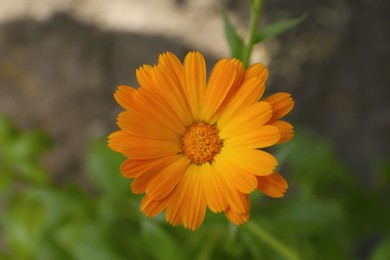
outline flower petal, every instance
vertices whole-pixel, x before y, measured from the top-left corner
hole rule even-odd
[[[223,181],[220,172],[215,170],[209,163],[206,163],[201,166],[200,174],[201,172],[201,179],[206,200],[207,204],[211,211],[217,213],[223,211],[225,211],[228,206],[228,202],[226,198],[226,189]]]
[[[254,175],[261,176],[265,176],[271,174],[277,165],[277,161],[275,157],[267,152],[261,150],[249,149],[238,149],[236,148],[232,149],[224,147],[220,155],[225,157],[224,161],[229,161],[235,165],[239,168],[248,172]]]
[[[270,118],[270,122],[273,122],[289,113],[292,109],[294,105],[295,102],[293,100],[290,93],[280,92],[267,97],[263,100],[270,103],[272,107],[273,111],[273,115],[271,119]]]
[[[243,212],[239,212],[230,207],[225,211],[225,215],[233,224],[238,225],[239,225],[245,222],[249,219],[250,203],[248,195],[240,193],[240,197],[245,209]]]
[[[151,182],[155,179],[156,175],[158,175],[160,171],[173,164],[178,160],[178,156],[177,155],[158,160],[160,164],[149,165],[148,169],[141,169],[145,171],[144,172],[135,178],[131,184],[131,189],[134,194],[138,194],[145,193],[147,188],[149,187]]]
[[[194,230],[198,228],[203,221],[205,215],[206,207],[206,201],[201,183],[199,171],[199,167],[195,164],[191,164],[186,173],[183,179],[180,184],[176,188],[174,196],[169,203],[166,210],[166,220],[173,225],[177,225],[182,222],[185,227],[189,229]]]
[[[210,165],[214,168],[214,171],[218,173],[221,178],[220,179],[222,182],[223,187],[224,185],[224,196],[228,203],[228,207],[232,208],[236,211],[242,213],[244,213],[246,209],[245,206],[244,201],[242,201],[242,196],[241,198],[240,193],[232,182],[232,178],[227,177],[224,171],[218,165],[217,161],[221,159],[221,158],[216,157],[214,162]]]
[[[133,159],[145,159],[158,158],[175,155],[180,153],[181,149],[180,144],[171,141],[163,140],[150,139],[129,135],[126,141],[127,143],[122,150],[122,153],[127,157]]]
[[[273,173],[273,174],[266,176],[259,176],[257,177],[258,181],[258,189],[265,194],[269,196],[274,198],[278,198],[283,197],[285,193],[288,188],[288,184],[286,180],[279,174],[277,173]]]
[[[213,163],[213,167],[222,175],[224,179],[229,181],[235,189],[242,193],[248,194],[255,190],[257,186],[257,181],[256,177],[252,174],[238,167],[233,162],[232,164],[226,156],[225,158],[223,153],[216,157]]]
[[[230,60],[226,59],[222,59],[215,65],[212,71],[208,82],[204,100],[204,103],[202,107],[202,118],[206,121],[210,122],[210,118],[215,114],[225,100],[226,97],[231,90],[232,87],[237,87],[237,84],[234,84],[237,78],[242,77],[243,71],[243,66],[241,62],[235,62],[238,60],[234,59]]]
[[[135,110],[139,113],[145,118],[154,122],[162,127],[168,129],[176,134],[181,135],[185,132],[186,124],[179,118],[178,114],[172,112],[172,110],[160,96],[156,96],[147,90],[142,88],[135,93],[133,100]],[[183,108],[182,111],[186,111]],[[188,118],[190,115],[188,112]]]
[[[225,111],[226,107],[231,101],[237,92],[239,88],[241,88],[244,76],[244,69],[243,65],[241,61],[237,59],[232,59],[231,62],[233,63],[236,70],[236,76],[234,81],[230,89],[222,103],[219,107],[218,109],[210,119],[210,123],[215,123],[222,113]]]
[[[241,111],[231,118],[227,116],[226,118],[224,113],[217,122],[217,126],[220,130],[219,134],[220,138],[225,139],[239,134],[244,133],[249,131],[255,127],[260,127],[269,120],[272,114],[271,106],[266,102],[258,102],[246,109]]]
[[[135,136],[148,138],[153,139],[169,140],[174,141],[178,139],[178,134],[165,127],[158,122],[153,119],[142,114],[137,111],[133,110],[129,110],[120,113],[117,120],[119,128],[125,132],[131,135]]]
[[[159,57],[158,63],[165,66],[171,70],[179,83],[181,87],[183,87],[185,83],[184,82],[184,71],[183,66],[179,59],[173,53],[169,52],[162,53]]]
[[[133,105],[132,102],[134,94],[137,90],[135,88],[127,86],[119,86],[115,93],[114,92],[114,97],[117,102],[123,109],[127,110],[132,109]]]
[[[153,217],[161,213],[167,206],[171,198],[171,193],[164,197],[163,199],[159,200],[153,200],[150,196],[146,195],[144,197],[142,201],[141,202],[140,208],[143,213],[147,216],[149,217]]]
[[[140,93],[145,95],[138,97],[144,99],[149,105],[149,111],[152,108],[162,112],[165,117],[169,116],[174,117],[176,121],[181,122],[184,126],[189,124],[188,120],[191,119],[190,114],[188,111],[188,107],[186,99],[182,92],[180,84],[173,74],[171,70],[163,65],[152,67],[148,66],[143,66],[137,70],[137,78],[140,85],[142,86],[139,90]],[[148,109],[143,106],[139,103],[137,104],[147,111]],[[147,102],[148,99],[154,101],[152,102]]]
[[[229,208],[224,212],[226,217],[227,217],[229,221],[236,225],[240,225],[248,221],[249,217],[249,212],[243,213],[239,213],[235,211],[231,208]]]
[[[205,215],[206,209],[206,200],[203,189],[202,184],[200,179],[199,166],[194,166],[196,170],[192,175],[191,181],[192,185],[189,185],[189,189],[187,192],[189,193],[188,202],[185,206],[183,214],[183,225],[187,228],[191,230],[195,230],[199,228],[203,221]]]
[[[281,135],[278,128],[272,125],[263,125],[255,128],[234,136],[232,136],[224,140],[224,147],[252,148],[263,148],[271,146],[277,143],[280,139]]]
[[[155,95],[158,95],[158,90],[152,79],[152,76],[154,68],[152,66],[148,65],[143,65],[143,66],[137,69],[136,72],[136,77],[140,87],[139,89],[144,89],[151,93]]]
[[[257,102],[260,98],[264,92],[265,87],[264,83],[258,78],[252,78],[245,81],[235,93],[229,100],[229,102],[226,106],[221,114],[219,121],[222,120],[223,124],[227,122],[236,115],[238,111],[241,111],[249,107]]]
[[[256,63],[247,68],[245,72],[244,81],[250,80],[250,79],[254,77],[262,79],[261,80],[261,82],[265,82],[267,80],[268,76],[268,70],[264,64],[260,63]]]
[[[190,160],[188,158],[181,155],[176,155],[176,161],[169,165],[165,168],[156,173],[153,179],[148,185],[146,189],[148,196],[154,200],[158,200],[162,199],[170,193],[171,193],[174,188],[180,183],[187,169],[190,164]]]
[[[259,101],[264,92],[265,88],[265,82],[268,76],[268,71],[266,67],[262,64],[257,63],[252,65],[245,71],[243,79],[241,81],[237,91],[233,92],[234,95],[229,98],[229,103],[224,111],[225,114],[230,116],[234,115],[238,111],[244,109]]]
[[[121,171],[123,176],[127,178],[135,178],[140,176],[148,172],[153,172],[155,173],[162,169],[166,168],[169,165],[177,161],[177,155],[173,155],[173,156],[164,157],[160,158],[146,159],[128,159],[123,162],[120,168]]]
[[[112,133],[108,136],[108,147],[117,152],[122,152],[125,146],[127,138],[128,138],[129,134],[121,130],[119,130]]]
[[[192,123],[192,119],[190,109],[188,105],[184,91],[179,80],[173,73],[169,68],[163,65],[159,65],[153,70],[153,74],[154,85],[158,86],[160,95],[164,99],[166,104],[170,106],[172,113],[176,114],[180,120],[183,124],[188,126]]]
[[[204,58],[201,53],[197,52],[191,52],[186,55],[184,62],[185,88],[185,94],[195,122],[201,120],[200,113],[203,102],[204,95],[206,90],[206,66]]]
[[[281,135],[281,137],[278,142],[280,145],[280,143],[284,143],[289,141],[293,138],[294,134],[294,130],[293,126],[289,123],[285,121],[278,120],[271,124],[274,126],[278,128]]]
[[[146,189],[146,188],[150,182],[153,178],[155,174],[155,173],[151,171],[147,171],[147,172],[141,175],[133,180],[130,186],[131,186],[132,193],[136,194],[140,194],[145,193]]]

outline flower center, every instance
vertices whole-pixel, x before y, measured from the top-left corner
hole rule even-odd
[[[184,154],[194,163],[201,164],[212,161],[215,155],[219,153],[224,142],[219,138],[218,129],[213,125],[208,124],[204,122],[198,122],[193,124],[190,128],[189,127],[181,140],[181,142]]]

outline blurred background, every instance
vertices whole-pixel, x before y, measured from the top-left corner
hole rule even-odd
[[[284,259],[274,249],[255,237],[250,230],[230,226],[222,215],[208,215],[204,225],[195,233],[166,225],[162,216],[148,220],[138,211],[140,197],[131,194],[128,180],[122,178],[118,170],[123,157],[106,149],[106,136],[116,128],[115,119],[120,110],[112,95],[118,84],[137,86],[134,69],[144,64],[155,64],[160,53],[171,50],[182,59],[189,50],[198,50],[205,54],[209,70],[217,59],[231,55],[225,39],[221,10],[225,9],[241,35],[245,36],[249,20],[249,1],[215,0],[0,0],[0,259],[100,259]],[[389,4],[386,0],[289,1],[265,1],[261,18],[262,25],[307,14],[307,18],[300,25],[256,47],[251,62],[263,62],[269,67],[268,94],[280,91],[292,92],[296,106],[288,119],[295,125],[297,135],[292,142],[275,148],[280,161],[280,171],[289,180],[290,188],[285,198],[276,201],[253,193],[251,218],[277,238],[293,248],[302,259],[390,259],[390,90],[390,31]]]

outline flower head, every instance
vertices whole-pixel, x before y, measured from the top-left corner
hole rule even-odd
[[[119,130],[109,135],[109,147],[127,157],[120,168],[124,177],[133,179],[131,184],[132,192],[136,194],[146,193],[141,204],[141,210],[148,216],[155,216],[165,210],[165,219],[173,225],[183,224],[188,229],[195,230],[202,224],[207,208],[215,213],[223,212],[230,221],[238,225],[248,220],[250,208],[248,194],[257,189],[272,197],[283,197],[288,185],[283,177],[274,171],[278,162],[273,155],[260,149],[290,140],[294,134],[292,125],[279,119],[289,112],[295,104],[289,93],[277,93],[259,101],[264,92],[268,72],[263,64],[255,64],[245,70],[242,63],[236,59],[222,59],[215,65],[207,83],[205,59],[199,52],[191,52],[187,54],[182,64],[174,54],[168,52],[159,56],[158,65],[153,67],[146,65],[138,69],[136,74],[140,89],[120,85],[114,96],[118,103],[125,111],[119,114],[118,119]]]

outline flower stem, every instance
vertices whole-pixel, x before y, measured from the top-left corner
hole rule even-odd
[[[255,39],[257,31],[258,22],[260,17],[260,12],[262,5],[263,0],[252,0],[251,3],[251,18],[249,31],[248,42],[243,51],[243,56],[242,60],[244,64],[245,67],[248,67],[249,62],[253,47],[255,43]]]
[[[249,231],[259,239],[263,241],[263,242],[267,244],[282,255],[287,259],[294,260],[298,260],[300,259],[298,255],[279,240],[276,238],[266,230],[256,223],[250,220],[247,224],[243,225]]]

